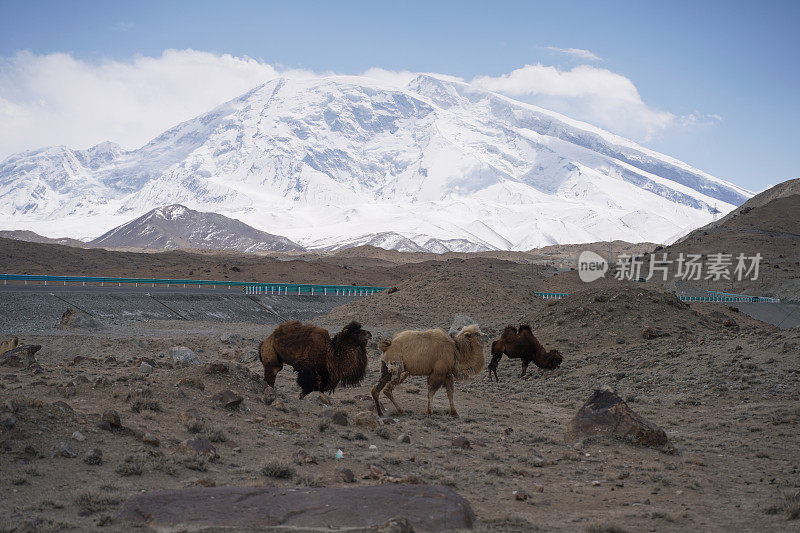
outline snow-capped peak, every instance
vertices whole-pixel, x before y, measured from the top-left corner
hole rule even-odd
[[[417,245],[520,249],[547,244],[617,239],[660,242],[712,220],[714,206],[725,213],[751,196],[748,191],[585,123],[453,80],[422,74],[403,87],[391,87],[363,77],[334,76],[326,78],[272,80],[204,114],[169,129],[139,149],[127,152],[108,142],[80,152],[62,147],[15,154],[0,163],[0,210],[8,227],[30,229],[45,234],[52,225],[77,237],[90,237],[162,205],[164,218],[181,216],[180,207],[233,215],[255,227],[315,247],[334,247],[353,242],[400,242]]]

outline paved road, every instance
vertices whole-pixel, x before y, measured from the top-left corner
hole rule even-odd
[[[111,287],[64,285],[9,285],[0,285],[0,333],[49,330],[56,326],[66,308],[71,307],[87,312],[104,325],[122,324],[129,321],[168,320],[185,320],[203,322],[246,322],[262,324],[275,324],[288,320],[306,320],[329,313],[332,308],[360,298],[355,296],[307,295],[246,295],[239,289],[221,289],[190,287]]]

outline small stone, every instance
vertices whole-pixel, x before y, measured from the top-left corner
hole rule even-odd
[[[97,448],[93,448],[86,453],[83,458],[83,462],[90,465],[98,465],[102,464],[103,451]]]
[[[81,442],[86,440],[86,438],[81,432],[76,430],[72,435],[73,439],[78,441]]]
[[[300,465],[305,464],[317,464],[317,459],[313,456],[309,454],[304,450],[300,448],[293,456],[293,460],[296,464]]]
[[[526,501],[529,497],[529,495],[525,492],[520,490],[516,490],[512,492],[512,493],[517,501]]]
[[[65,443],[61,443],[59,447],[59,454],[63,457],[69,458],[73,458],[77,456],[77,454],[69,445]]]
[[[348,483],[353,483],[355,480],[355,476],[352,470],[348,468],[344,468],[339,470],[339,474],[342,480]]]
[[[180,415],[181,419],[184,424],[188,424],[202,421],[202,417],[197,409],[191,408],[185,411]]]
[[[151,374],[153,370],[153,366],[146,362],[142,362],[139,369],[141,374],[145,375],[149,375]]]
[[[630,477],[630,472],[626,470],[624,470],[618,475],[618,479],[622,480],[627,478]]]
[[[320,405],[327,406],[331,406],[332,404],[331,400],[328,397],[328,396],[322,393],[316,393],[316,394],[312,396],[313,402],[314,401]]]
[[[616,339],[616,342],[619,344],[624,344],[626,343],[626,339],[620,337]]]
[[[201,456],[211,461],[216,460],[219,456],[213,444],[207,439],[200,437],[199,438],[191,439],[184,441],[177,447],[179,451],[185,454]]]
[[[13,428],[17,423],[17,419],[12,413],[8,413],[0,420],[0,424],[5,430],[9,430]]]
[[[532,487],[533,491],[538,493],[542,493],[544,489],[544,487],[540,484],[534,483]]]
[[[226,408],[233,409],[239,406],[243,400],[243,398],[229,389],[226,389],[214,395],[212,399],[218,403],[222,406]]]
[[[591,485],[594,486],[600,486],[601,484],[602,483],[598,480],[593,480],[592,482],[591,480]]]
[[[355,421],[355,426],[363,427],[369,429],[377,429],[380,424],[378,417],[373,413],[369,411],[361,411],[356,414]]]
[[[509,427],[508,427],[504,429],[504,433],[506,436],[510,436],[514,431],[513,428]]]
[[[227,373],[229,370],[228,366],[224,363],[220,362],[209,362],[204,367],[204,373],[208,374],[212,374]]]
[[[121,428],[121,420],[119,414],[114,410],[106,410],[101,417],[101,421],[108,423],[111,427],[116,428]]]
[[[186,377],[178,380],[177,386],[184,386],[199,389],[197,390],[203,391],[205,388],[204,382],[197,378],[190,377]]]
[[[642,337],[645,339],[652,339],[657,338],[663,335],[661,331],[655,328],[651,327],[645,327],[642,331]]]
[[[409,435],[407,434],[401,434],[398,438],[398,442],[403,443],[407,443],[405,444],[411,443],[411,439]]]
[[[148,432],[145,432],[144,436],[142,437],[142,441],[146,444],[152,445],[157,447],[160,446],[160,441],[157,436],[154,435]]]
[[[347,414],[343,411],[327,411],[323,413],[324,417],[329,419],[333,423],[342,426],[348,426],[349,423],[347,418]]]
[[[547,462],[545,458],[536,455],[532,455],[529,460],[530,464],[535,467],[541,467],[545,466]]]
[[[376,465],[370,465],[369,470],[370,468],[370,473],[368,477],[372,479],[380,479],[388,475],[387,471],[381,467]]]
[[[170,348],[169,353],[172,358],[174,363],[179,366],[188,366],[200,364],[200,361],[196,354],[190,349],[184,346],[177,346]]]
[[[4,403],[3,406],[6,411],[14,412],[14,413],[19,411],[19,405],[15,400],[10,398],[11,399],[7,399]]]
[[[471,448],[471,442],[464,436],[453,439],[452,444],[453,447],[462,449],[466,450]]]

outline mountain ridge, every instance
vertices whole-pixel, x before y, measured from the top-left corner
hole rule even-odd
[[[544,245],[616,239],[662,242],[711,221],[713,204],[729,211],[750,196],[750,192],[615,135],[549,111],[455,81],[420,74],[405,87],[389,87],[363,78],[342,76],[309,80],[274,79],[204,114],[172,127],[137,150],[126,151],[109,142],[82,151],[59,147],[15,154],[0,163],[0,210],[15,227],[40,230],[56,221],[73,235],[86,238],[86,228],[109,229],[158,206],[176,204],[232,216],[257,229],[273,231],[309,248],[331,249],[367,242],[394,233],[422,247],[446,242],[457,251],[484,249],[528,249]]]

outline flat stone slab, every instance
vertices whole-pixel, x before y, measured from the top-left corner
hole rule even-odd
[[[455,529],[469,529],[473,528],[474,514],[468,501],[448,487],[428,485],[388,485],[321,488],[230,487],[192,488],[161,491],[134,496],[125,503],[116,517],[116,521],[141,523],[157,529],[221,527],[258,527],[281,526],[316,528],[357,528],[380,526],[393,517],[405,517],[417,531],[443,531]]]

